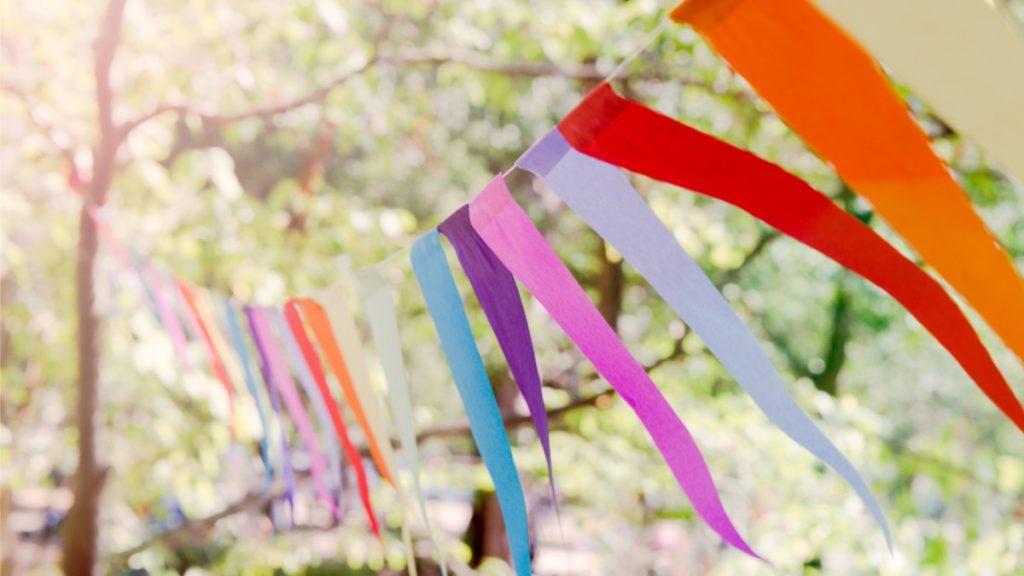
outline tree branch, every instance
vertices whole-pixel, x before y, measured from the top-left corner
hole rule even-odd
[[[782,235],[778,230],[771,229],[762,233],[750,251],[746,254],[741,262],[735,267],[724,271],[715,278],[717,286],[723,286],[727,284],[735,282],[746,268],[755,261],[770,244]]]
[[[550,421],[555,420],[575,410],[599,405],[615,396],[615,390],[605,390],[605,391],[580,398],[572,401],[564,406],[546,411]],[[440,438],[460,436],[468,436],[471,432],[469,424],[458,424],[454,425],[440,426],[425,430],[417,435],[417,442],[432,438]],[[504,423],[506,430],[512,430],[532,423],[531,417],[527,415],[506,416]]]
[[[369,69],[378,61],[374,58],[369,58],[366,62],[340,75],[328,83],[306,94],[289,101],[259,106],[238,113],[228,114],[218,114],[206,112],[191,104],[163,104],[144,114],[123,124],[120,131],[121,139],[125,139],[139,126],[166,113],[176,113],[180,115],[196,114],[206,123],[221,127],[244,120],[255,118],[268,118],[289,112],[310,104],[322,102],[336,89]]]
[[[139,126],[155,118],[172,113],[180,115],[195,114],[212,125],[222,126],[253,118],[268,118],[295,110],[303,106],[324,101],[332,91],[379,64],[399,66],[426,66],[437,67],[448,64],[457,64],[482,72],[501,74],[515,78],[528,77],[557,76],[565,78],[595,82],[605,79],[606,73],[593,64],[570,65],[544,61],[509,62],[474,53],[447,53],[409,50],[392,54],[371,56],[366,62],[354,69],[344,73],[328,83],[306,94],[282,103],[263,105],[239,113],[229,114],[206,111],[190,103],[164,103],[122,125],[120,137],[125,138]],[[660,71],[631,76],[633,79],[652,80],[664,80],[670,76]],[[679,84],[696,85],[711,89],[707,84],[699,81],[680,79]],[[733,95],[746,98],[746,94],[736,90]]]
[[[246,511],[264,506],[271,501],[284,496],[284,489],[278,488],[265,495],[261,493],[251,493],[234,502],[218,512],[208,516],[187,520],[179,526],[156,533],[133,546],[111,556],[110,563],[114,566],[121,566],[133,555],[142,551],[159,542],[172,541],[196,532],[212,528],[221,520]]]
[[[532,61],[510,62],[492,58],[482,54],[466,52],[460,53],[450,53],[422,51],[405,51],[380,57],[381,62],[396,65],[425,65],[435,67],[447,64],[459,64],[478,71],[502,74],[511,77],[526,77],[557,76],[569,79],[599,81],[605,77],[606,72],[599,70],[594,64],[565,65],[547,61]]]
[[[23,105],[28,120],[58,151],[71,166],[74,171],[74,155],[75,145],[70,135],[66,131],[39,118],[26,92],[20,87],[7,81],[1,81],[0,89],[14,96]],[[61,142],[62,136],[66,138],[67,142]]]

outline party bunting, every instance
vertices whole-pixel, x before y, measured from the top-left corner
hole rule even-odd
[[[875,210],[972,305],[1017,356],[1024,362],[1024,281],[1011,259],[979,217],[945,165],[932,152],[929,141],[887,82],[884,74],[868,54],[808,0],[688,0],[673,10],[672,19],[693,25],[816,153],[832,163],[841,178],[856,192],[871,202]],[[990,114],[994,111],[979,109],[979,114]]]
[[[386,439],[383,454],[391,471],[397,470],[391,443],[391,436],[378,396],[373,386],[367,369],[364,351],[354,316],[347,303],[344,286],[355,286],[347,260],[335,270],[336,282],[322,294],[322,301],[326,302],[325,309],[332,322],[340,346],[348,361],[348,367],[357,391],[367,408],[368,419],[378,435]],[[411,576],[415,576],[415,552],[412,545],[408,518],[411,510],[403,484],[394,477],[391,482],[397,491],[403,514],[401,525],[401,534],[406,553]]]
[[[228,329],[229,337],[241,364],[245,384],[253,400],[261,427],[261,433],[259,444],[265,470],[264,494],[268,493],[274,471],[269,452],[269,441],[270,429],[266,412],[252,368],[250,355],[236,307],[230,299],[226,298],[223,301],[224,315]]]
[[[527,320],[515,279],[474,230],[470,221],[468,206],[463,206],[437,227],[450,241],[498,341],[513,376],[526,402],[546,459],[552,498],[557,510],[557,497],[552,466],[547,417],[539,371]]]
[[[285,498],[289,505],[291,515],[290,520],[294,524],[294,503],[295,481],[288,448],[289,444],[288,436],[282,413],[281,398],[277,388],[273,383],[273,375],[270,369],[270,360],[263,346],[258,326],[259,313],[256,307],[247,305],[243,307],[245,313],[251,336],[260,359],[260,368],[270,401],[271,407],[275,414],[279,433],[280,456],[282,475],[285,485]]]
[[[399,335],[396,308],[390,284],[374,267],[359,271],[357,279],[376,348],[388,385],[388,397],[404,455],[404,468],[411,478],[413,493],[417,501],[428,536],[433,546],[443,576],[448,574],[446,557],[437,539],[426,508],[426,504],[420,479],[420,461],[415,431],[413,427],[414,419]]]
[[[173,308],[173,302],[165,291],[161,276],[152,266],[147,263],[143,266],[145,275],[151,287],[161,321],[170,336],[177,357],[182,366],[187,369],[192,369],[191,359],[188,353],[186,336],[178,317]]]
[[[341,488],[341,463],[339,442],[333,432],[333,425],[325,403],[314,381],[311,370],[300,350],[295,338],[281,310],[274,308],[268,308],[267,313],[274,328],[284,346],[285,355],[292,373],[298,376],[298,380],[311,405],[318,424],[319,442],[325,449],[325,454],[328,460],[327,475],[329,487],[337,503]]]
[[[353,412],[367,440],[371,454],[379,472],[388,482],[394,484],[393,476],[390,471],[390,462],[393,461],[387,436],[378,435],[367,414],[368,409],[363,403],[349,372],[349,366],[335,338],[335,332],[330,319],[322,306],[311,298],[297,298],[292,301],[297,305],[314,336],[327,363],[341,387],[345,398]]]
[[[361,455],[352,442],[347,432],[347,428],[333,394],[329,388],[324,370],[303,325],[298,303],[293,300],[284,305],[285,315],[293,336],[299,347],[321,396],[322,402],[326,407],[335,432],[348,460],[355,470],[359,495],[374,534],[380,539],[380,526],[372,505],[367,477]]]
[[[844,211],[805,182],[773,164],[617,95],[606,83],[596,88],[557,127],[574,149],[599,160],[733,204],[775,228],[813,248],[880,287],[902,304],[954,357],[988,397],[1023,431],[1024,410],[961,310],[934,279],[901,254],[864,223]]]
[[[143,294],[146,304],[154,318],[161,324],[163,323],[163,316],[161,313],[155,296],[153,287],[151,287],[149,277],[145,270],[145,264],[137,252],[131,251],[131,266]]]
[[[200,310],[198,294],[195,288],[183,280],[175,279],[175,283],[188,309],[188,319],[194,326],[196,331],[200,336],[207,351],[210,363],[215,376],[221,384],[227,394],[233,430],[235,429],[234,418],[234,390],[233,385],[211,336],[209,325],[203,317]]]
[[[183,320],[182,325],[185,331],[187,341],[203,341],[202,335],[197,322],[180,288],[178,279],[168,272],[161,274],[157,272],[161,277],[162,284],[168,288],[169,298],[177,316]]]
[[[1024,87],[1024,43],[1018,31],[1013,30],[988,1],[981,0],[816,0],[816,5],[869,49],[899,81],[905,83],[947,122],[982,148],[1024,185]]]
[[[498,176],[470,203],[470,216],[473,227],[502,262],[545,308],[601,374],[637,414],[697,512],[728,544],[756,558],[760,558],[747,544],[735,528],[724,508],[705,460],[690,433],[640,364],[635,360],[525,213],[511,197],[502,177]]]
[[[772,422],[799,444],[837,471],[854,489],[880,525],[891,549],[891,537],[883,512],[866,484],[851,463],[821,432],[807,414],[797,405],[756,340],[701,269],[678,244],[673,235],[644,201],[618,168],[574,151],[558,131],[554,130],[528,151],[517,164],[541,177],[547,185],[623,256],[654,288],[705,343]]]
[[[395,469],[395,460],[388,421],[385,417],[379,396],[374,389],[368,371],[359,330],[344,293],[344,286],[353,284],[346,267],[338,267],[336,274],[342,281],[334,284],[322,293],[319,298],[345,360],[354,390],[361,402],[368,422],[380,442],[380,451],[385,462],[387,472],[382,474],[388,482],[400,489],[390,472]]]
[[[195,291],[195,306],[203,325],[206,329],[217,356],[230,380],[234,400],[238,401],[236,384],[240,386],[243,379],[242,372],[237,356],[231,353],[232,349],[228,345],[221,328],[219,309],[212,301],[209,291],[202,289]]]
[[[284,360],[276,339],[266,310],[259,307],[250,307],[254,340],[262,356],[267,362],[268,374],[270,381],[280,395],[305,446],[311,461],[311,470],[315,493],[320,500],[330,507],[333,515],[338,516],[338,510],[327,486],[325,475],[326,465],[320,445]]]
[[[482,459],[494,483],[510,546],[513,563],[518,576],[531,575],[530,544],[526,510],[522,489],[500,413],[487,373],[474,340],[464,306],[452,276],[436,230],[432,230],[414,242],[411,254],[412,267],[422,292],[468,417],[472,435]]]

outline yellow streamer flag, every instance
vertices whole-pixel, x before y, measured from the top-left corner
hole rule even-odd
[[[815,0],[819,7],[857,39],[886,66],[895,79],[907,85],[945,121],[975,143],[1024,186],[1024,39],[984,0]]]

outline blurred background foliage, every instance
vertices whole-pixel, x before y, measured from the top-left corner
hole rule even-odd
[[[162,268],[221,293],[265,305],[325,288],[346,261],[357,268],[384,259],[439,222],[549,129],[584,93],[649,36],[668,4],[651,1],[354,0],[229,3],[206,0],[130,0],[112,75],[118,121],[140,119],[121,147],[107,206],[117,237]],[[695,433],[738,525],[781,574],[1021,574],[1024,566],[1024,442],[936,342],[893,301],[865,282],[729,206],[638,177],[634,182],[758,336],[799,401],[869,480],[889,516],[895,539],[892,556],[857,498],[842,482],[776,430],[642,279],[539,183],[519,173],[511,180],[515,194]],[[74,270],[80,203],[68,180],[89,178],[97,134],[92,48],[105,5],[98,1],[2,2],[2,431],[5,573],[48,574],[57,571],[61,526],[71,500],[68,481],[76,466]],[[366,574],[404,570],[395,494],[377,481],[375,489],[388,529],[382,544],[373,540],[355,503],[339,527],[300,490],[296,529],[288,529],[259,498],[258,420],[243,409],[243,432],[233,441],[219,385],[206,370],[185,371],[139,295],[138,284],[103,251],[99,264],[98,309],[103,320],[100,451],[110,468],[101,514],[103,570],[128,574]],[[536,302],[526,299],[550,409],[579,405],[556,416],[553,449],[562,513],[560,529],[550,501],[542,452],[528,426],[509,431],[531,509],[538,574],[770,574],[774,570],[727,549],[698,520],[630,411],[612,395]],[[418,429],[432,436],[422,443],[430,510],[460,573],[509,574],[490,485],[462,426],[465,418],[403,254],[386,264],[399,283],[400,316]],[[848,198],[831,170],[807,150],[692,30],[672,25],[615,82],[619,89],[650,106],[783,165],[857,212],[900,248],[906,248],[863,203]],[[1024,261],[1024,191],[904,89],[912,109],[1019,267]],[[526,413],[483,316],[457,272],[502,408],[512,416]],[[974,322],[1020,395],[1024,369],[980,322]],[[435,574],[429,541],[415,529],[422,574]],[[999,7],[1018,28],[1024,20],[1024,2],[999,2]]]

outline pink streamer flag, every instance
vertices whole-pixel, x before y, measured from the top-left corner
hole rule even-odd
[[[502,176],[496,176],[470,205],[470,222],[498,258],[545,308],[602,375],[636,413],[699,515],[730,545],[758,559],[762,559],[746,542],[736,529],[724,508],[706,462],[691,434],[643,368],[633,357],[526,214],[511,197]]]

